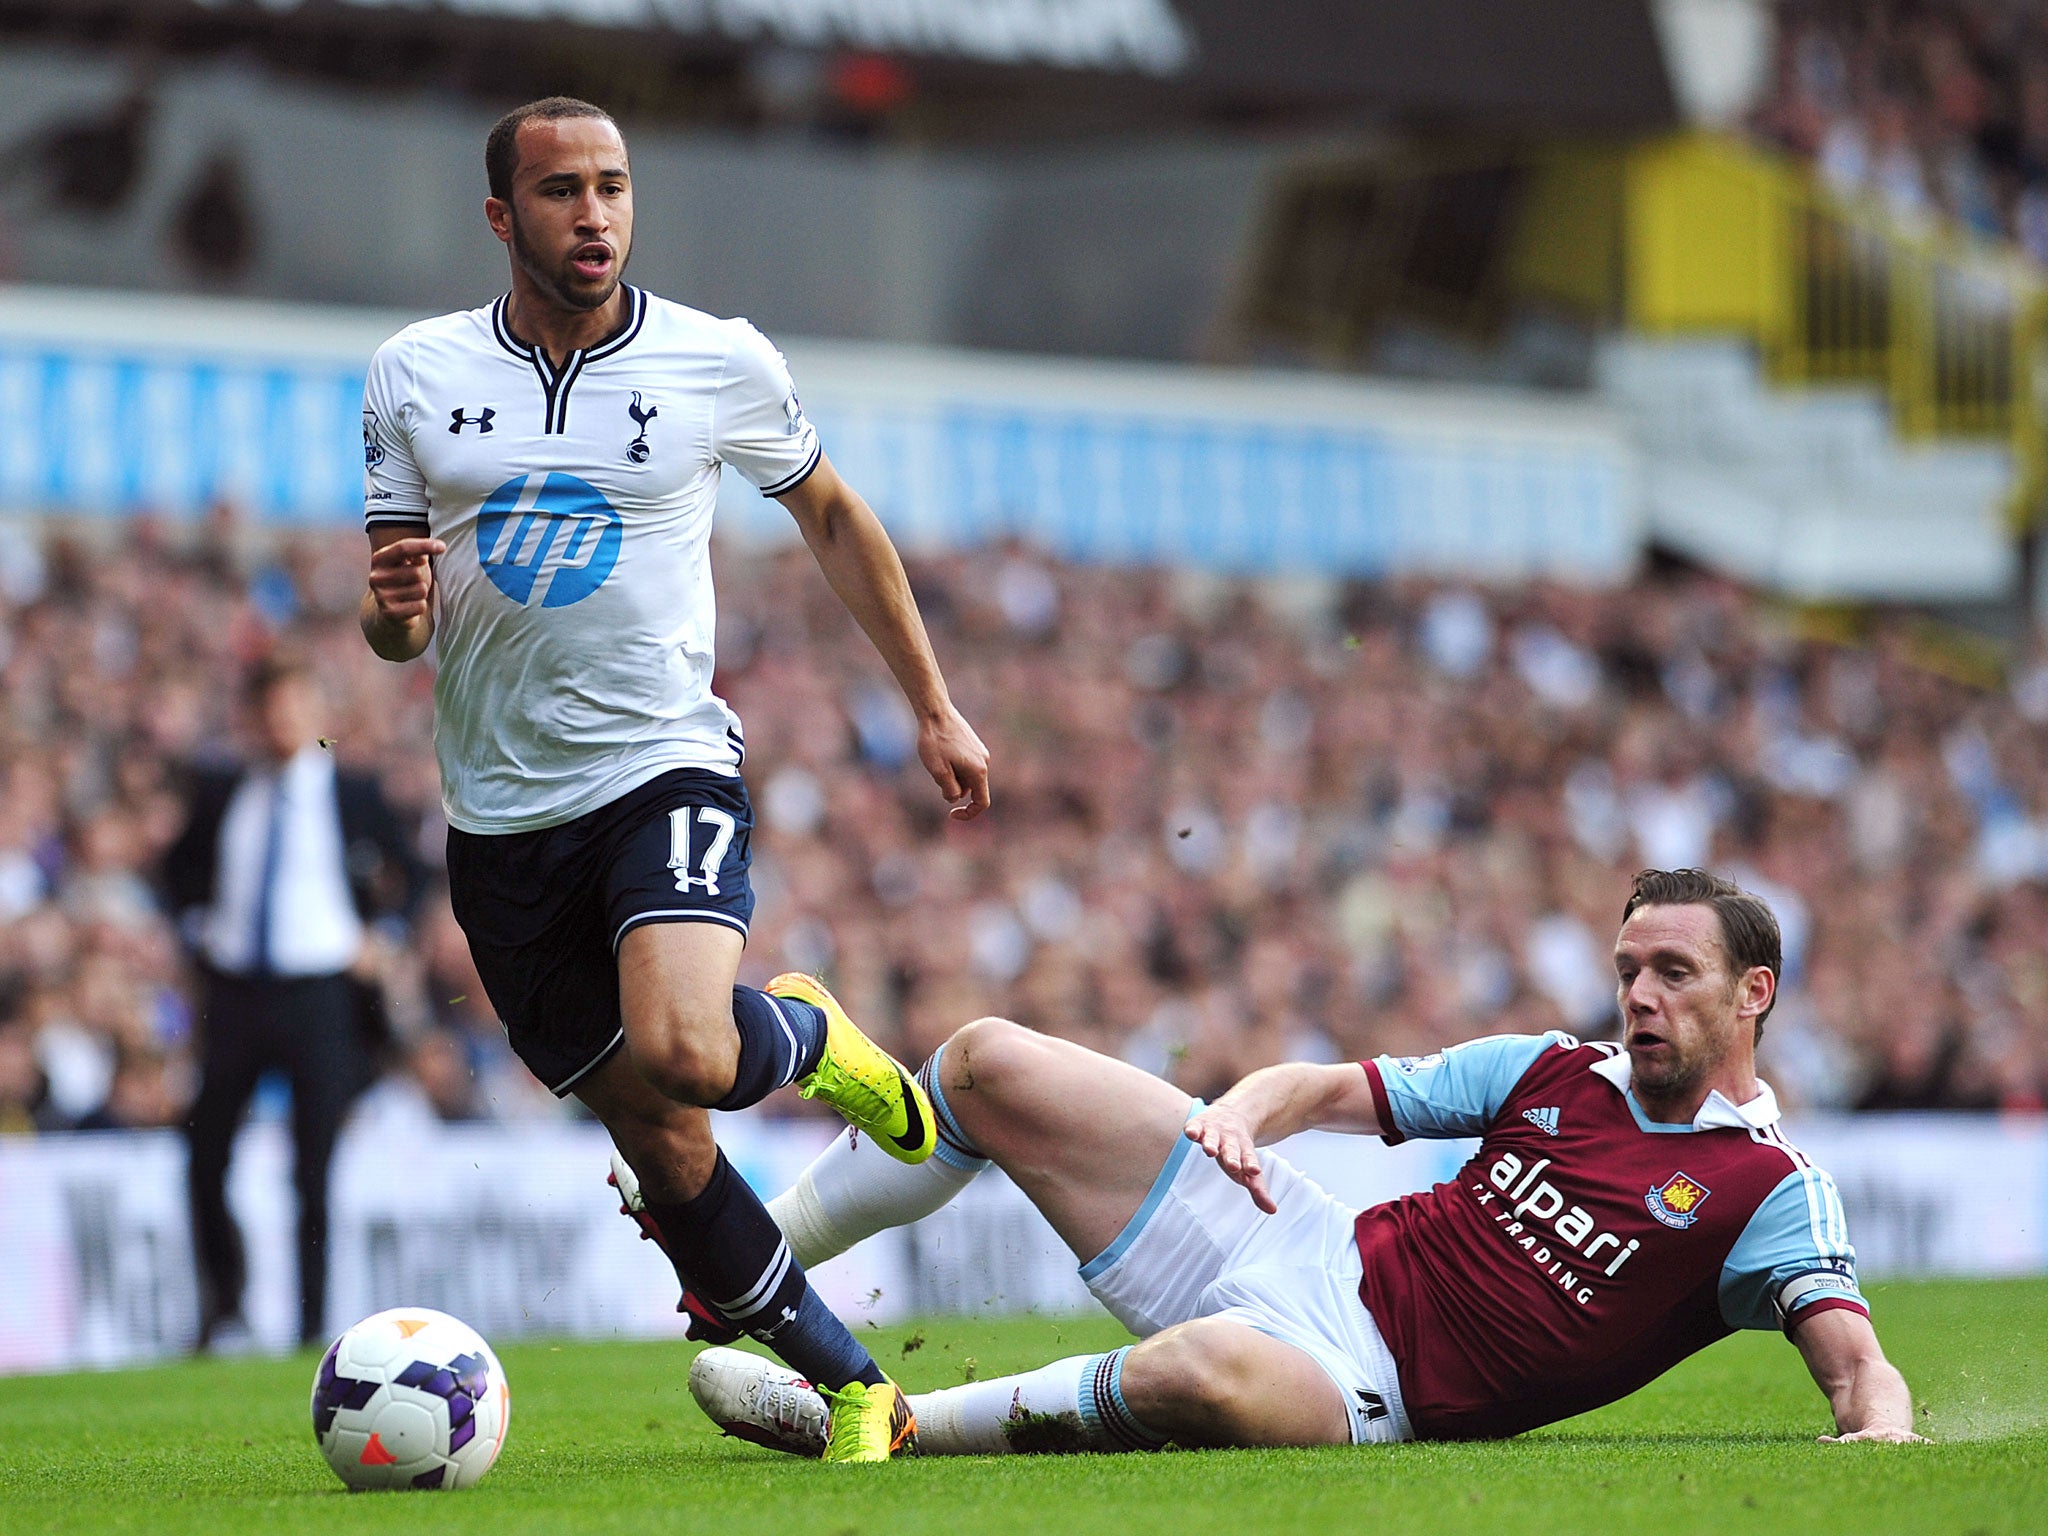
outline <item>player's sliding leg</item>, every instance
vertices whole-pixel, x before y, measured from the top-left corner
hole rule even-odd
[[[1134,1345],[1097,1355],[1070,1357],[1029,1372],[911,1396],[923,1455],[1153,1451],[1170,1442],[1184,1446],[1303,1446],[1351,1443],[1350,1421],[1335,1384],[1309,1355],[1230,1318],[1208,1317],[1177,1325]],[[694,1361],[689,1382],[698,1402],[727,1432],[794,1454],[820,1456],[826,1443],[827,1405],[791,1373],[739,1350],[709,1349]]]
[[[931,1157],[917,1165],[905,1165],[874,1145],[873,1139],[850,1131],[837,1139],[807,1167],[791,1188],[767,1206],[799,1261],[809,1267],[841,1254],[876,1232],[917,1221],[941,1208],[990,1164],[970,1142],[953,1117],[938,1080],[946,1047],[942,1045],[917,1073],[916,1080],[929,1099],[937,1142]]]
[[[1128,1348],[1099,1355],[1068,1357],[1029,1372],[972,1383],[922,1395],[936,1431],[927,1444],[920,1419],[921,1449],[932,1454],[1064,1453],[1084,1451],[1159,1450],[1168,1442],[1163,1429],[1141,1419],[1124,1396],[1122,1377]]]
[[[1201,1317],[1161,1331],[1129,1349],[1119,1385],[1130,1411],[1144,1423],[1183,1446],[1303,1446],[1353,1443],[1349,1409],[1335,1381],[1309,1354],[1231,1317]]]
[[[1131,1238],[1139,1210],[1172,1168],[1192,1099],[1137,1068],[1000,1020],[985,1018],[959,1031],[925,1066],[942,1133],[940,1153],[922,1167],[889,1171],[882,1156],[842,1137],[772,1209],[812,1263],[884,1228],[917,1219],[944,1204],[987,1156],[1011,1175],[1090,1270]],[[1339,1444],[1351,1438],[1345,1406],[1330,1378],[1310,1356],[1232,1319],[1204,1318],[1160,1330],[1137,1346],[1097,1356],[1074,1357],[1025,1374],[918,1396],[920,1448],[928,1453],[1140,1449],[1164,1444]],[[800,1384],[753,1357],[712,1349],[692,1367],[692,1389],[710,1416],[733,1431],[785,1449],[816,1451]]]
[[[1002,1168],[1024,1191],[1077,1256],[1086,1260],[1108,1248],[1136,1212],[1179,1139],[1193,1103],[1188,1095],[1138,1068],[1000,1019],[987,1018],[962,1027],[928,1062],[918,1077],[927,1083],[940,1134],[939,1152],[916,1168],[894,1170],[861,1138],[841,1137],[770,1208],[805,1264],[821,1262],[882,1230],[915,1221],[946,1204],[990,1160]]]
[[[1349,1444],[1349,1418],[1332,1380],[1310,1356],[1232,1319],[1209,1317],[1177,1325],[1138,1343],[1102,1355],[1069,1357],[1032,1372],[911,1396],[920,1427],[920,1449],[927,1454],[1140,1450],[1157,1449],[1169,1441],[1186,1447]]]

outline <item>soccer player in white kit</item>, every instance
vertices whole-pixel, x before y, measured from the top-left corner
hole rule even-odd
[[[828,581],[890,666],[918,718],[918,753],[960,820],[988,808],[987,750],[951,702],[895,550],[874,514],[825,458],[777,350],[745,320],[719,320],[623,284],[634,215],[627,149],[608,114],[584,102],[552,97],[507,114],[487,141],[488,220],[510,255],[512,290],[489,307],[416,323],[383,344],[369,369],[363,415],[370,567],[361,625],[376,654],[402,663],[437,643],[436,738],[448,822],[451,899],[512,1046],[557,1094],[575,1093],[606,1126],[623,1156],[621,1190],[716,1324],[752,1335],[834,1394],[832,1459],[880,1460],[915,1439],[904,1397],[812,1290],[761,1202],[714,1145],[706,1108],[739,1109],[790,1083],[828,1102],[902,1161],[921,1162],[936,1144],[930,1100],[811,977],[780,976],[764,991],[735,984],[752,904],[741,725],[712,690],[714,607],[707,543],[722,468],[728,465],[789,508]]]

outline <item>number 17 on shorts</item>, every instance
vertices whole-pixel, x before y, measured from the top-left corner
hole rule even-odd
[[[608,902],[615,947],[627,930],[644,922],[712,921],[747,932],[754,903],[750,880],[752,808],[741,778],[679,768],[635,793],[626,842],[617,849],[608,879]]]
[[[700,890],[707,897],[721,896],[720,873],[738,827],[734,814],[713,806],[687,805],[670,810],[670,854],[668,863],[677,893],[688,895]]]

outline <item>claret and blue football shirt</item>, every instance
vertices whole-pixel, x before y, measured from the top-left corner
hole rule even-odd
[[[1618,1048],[1553,1034],[1488,1037],[1421,1058],[1382,1057],[1364,1063],[1386,1138],[1481,1136],[1480,1149],[1451,1181],[1361,1213],[1355,1228],[1364,1269],[1360,1293],[1398,1363],[1405,1407],[1420,1436],[1477,1437],[1511,1434],[1614,1401],[1736,1328],[1785,1328],[1832,1307],[1867,1312],[1834,1182],[1782,1137],[1770,1088],[1741,1106],[1714,1092],[1688,1126],[1649,1121],[1630,1091],[1630,1061]]]

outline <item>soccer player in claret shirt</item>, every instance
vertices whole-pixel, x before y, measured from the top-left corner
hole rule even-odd
[[[1911,1395],[1874,1336],[1834,1184],[1779,1133],[1775,1096],[1754,1074],[1754,1047],[1775,998],[1781,943],[1769,908],[1724,880],[1689,869],[1637,876],[1614,950],[1623,1044],[1583,1044],[1565,1033],[1482,1038],[1427,1057],[1262,1069],[1208,1107],[1135,1068],[995,1019],[961,1029],[925,1067],[942,1134],[935,1159],[918,1169],[892,1168],[856,1138],[835,1143],[771,1209],[807,1263],[936,1208],[993,1160],[1023,1188],[1080,1259],[1087,1286],[1142,1342],[1015,1376],[912,1397],[926,1453],[1322,1444],[1506,1436],[1617,1400],[1736,1328],[1782,1329],[1828,1398],[1840,1440],[1913,1441]],[[1357,1213],[1258,1145],[1315,1127],[1402,1138],[1479,1136],[1480,1149],[1451,1181]],[[816,1455],[823,1436],[823,1403],[791,1374],[753,1356],[722,1349],[702,1353],[691,1371],[697,1401],[731,1433]]]
[[[788,974],[761,990],[735,984],[753,902],[741,723],[712,690],[715,611],[707,544],[722,468],[730,467],[789,509],[826,577],[891,668],[918,718],[918,754],[960,819],[988,807],[987,750],[951,703],[896,553],[876,517],[826,459],[778,351],[745,320],[720,320],[623,284],[635,212],[627,151],[611,118],[587,103],[556,97],[510,112],[488,136],[486,217],[511,258],[511,291],[489,306],[413,324],[377,350],[362,409],[371,561],[361,627],[378,655],[404,662],[437,645],[436,710],[452,904],[514,1050],[556,1094],[574,1093],[603,1121],[621,1152],[613,1178],[714,1324],[760,1339],[833,1395],[831,1459],[882,1460],[915,1434],[903,1397],[814,1292],[761,1203],[714,1145],[706,1108],[740,1109],[789,1084],[829,1102],[893,1157],[921,1162],[934,1146],[930,1103],[891,1058],[862,1035],[814,979]]]

